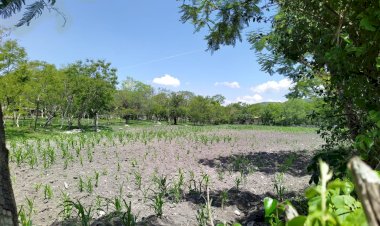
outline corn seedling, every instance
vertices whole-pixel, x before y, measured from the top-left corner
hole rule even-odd
[[[134,171],[135,183],[135,185],[139,188],[137,189],[141,189],[142,182],[142,178],[141,173],[136,171],[135,173]]]
[[[99,172],[95,171],[95,187],[98,187],[99,181],[99,174],[100,176]]]
[[[83,159],[82,155],[79,155],[79,158],[81,166],[83,167]]]
[[[87,149],[87,154],[88,160],[90,163],[93,162],[93,152],[89,149]]]
[[[22,205],[18,213],[18,217],[19,221],[22,226],[32,226],[31,216],[27,213],[25,211]]]
[[[208,213],[206,205],[201,205],[201,206],[197,211],[196,219],[198,223],[198,226],[207,226],[207,221],[209,217],[208,218]]]
[[[12,158],[13,156],[12,160],[13,158],[15,162],[16,161],[17,166],[20,166],[23,161],[24,156],[23,155],[22,149],[20,148],[16,149],[13,153]]]
[[[284,173],[276,173],[274,179],[274,189],[276,193],[279,200],[282,201],[283,201],[286,190],[285,186],[284,185]]]
[[[102,205],[102,198],[98,195],[97,194],[95,201],[95,206],[97,209],[101,209]]]
[[[48,184],[47,183],[44,187],[44,198],[47,199],[51,199],[53,196],[53,192],[52,187]]]
[[[159,192],[157,193],[156,193],[152,199],[151,198],[152,204],[150,206],[152,207],[157,217],[161,218],[163,214],[164,197],[164,193],[160,192]]]
[[[162,175],[163,176],[157,177],[159,176],[154,176],[153,181],[154,182],[155,182],[159,191],[159,193],[161,193],[165,195],[166,194],[168,189],[166,188],[168,188],[167,177]]]
[[[79,191],[82,192],[84,191],[84,187],[85,185],[83,180],[82,177],[79,176]]]
[[[79,200],[76,201],[76,202],[69,200],[67,201],[65,201],[65,205],[69,206],[73,209],[72,210],[76,212],[78,218],[80,219],[81,223],[82,226],[89,226],[93,216],[93,210],[91,205],[87,210]]]
[[[225,205],[228,201],[228,192],[229,191],[226,190],[222,191],[220,195],[221,195],[220,200],[221,198],[221,207],[223,210]]]
[[[239,191],[241,183],[242,183],[242,179],[240,175],[239,177],[236,177],[234,181],[235,183],[236,190]]]
[[[137,161],[136,160],[132,160],[131,162],[131,166],[134,167],[138,166],[137,165]]]
[[[59,213],[60,216],[61,214],[64,220],[71,218],[72,212],[72,205],[69,205],[70,198],[68,194],[63,192],[62,191],[62,196],[61,198],[63,202],[60,206],[64,209]]]
[[[36,183],[34,186],[36,192],[38,192],[42,186],[42,183]]]
[[[120,218],[121,221],[124,226],[134,226],[136,225],[137,217],[132,214],[132,206],[130,201],[128,205],[125,200],[123,200],[126,211]]]
[[[93,178],[89,177],[87,179],[86,189],[88,193],[92,193],[93,191],[93,186],[92,179]]]

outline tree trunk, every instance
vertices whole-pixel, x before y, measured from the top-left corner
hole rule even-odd
[[[17,113],[16,118],[16,125],[19,129],[20,125],[19,127],[19,121],[21,114],[19,113]]]
[[[0,103],[0,226],[14,226],[18,225],[18,220],[16,203],[14,197],[11,181],[10,175],[9,164],[8,166],[9,160],[9,152],[6,148],[5,139],[5,134],[2,109]]]
[[[355,188],[363,207],[368,221],[368,225],[373,226],[380,226],[380,179],[376,173],[367,165],[357,157],[350,160],[348,166],[352,174],[355,184]]]
[[[82,115],[83,114],[79,114],[77,119],[77,123],[78,129],[81,129],[82,127],[81,123]]]
[[[174,125],[177,125],[177,117],[172,118],[174,119]]]
[[[98,132],[98,113],[95,113],[94,120],[94,128],[95,132]]]
[[[44,129],[45,128],[49,125],[51,125],[52,121],[54,118],[54,114],[52,114],[48,116],[44,125]]]
[[[15,125],[16,127],[16,111],[13,111],[12,123],[14,127]]]
[[[34,127],[34,131],[36,131],[37,127],[38,120],[39,114],[39,98],[38,98],[36,106],[35,119]]]

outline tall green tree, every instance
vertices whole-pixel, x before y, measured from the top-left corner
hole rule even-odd
[[[170,94],[169,103],[169,117],[174,120],[173,121],[173,125],[177,125],[179,117],[180,118],[184,118],[186,117],[187,109],[189,102],[194,95],[193,93],[186,91],[180,91],[178,92],[173,92]]]
[[[116,106],[118,110],[118,114],[124,119],[127,124],[129,119],[136,119],[140,117],[138,116],[143,116],[148,117],[151,112],[152,103],[151,99],[153,95],[153,87],[150,86],[139,81],[137,81],[130,77],[128,77],[122,84],[122,88],[116,92]]]
[[[84,118],[86,114],[94,118],[94,129],[98,130],[98,115],[103,112],[110,110],[112,106],[115,91],[116,91],[117,78],[116,74],[117,70],[111,67],[111,64],[102,60],[88,60],[84,61],[78,61],[66,67],[64,72],[70,81],[70,94],[73,114],[77,117],[78,123],[78,127],[81,128],[81,119]]]

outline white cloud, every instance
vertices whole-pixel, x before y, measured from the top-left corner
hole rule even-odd
[[[170,75],[166,74],[165,75],[153,79],[153,83],[161,85],[177,87],[180,86],[180,80]]]
[[[279,91],[288,90],[294,85],[290,79],[286,78],[276,82],[278,81],[269,81],[253,87],[251,87],[251,91],[255,92],[256,93],[264,93],[270,91]]]
[[[254,94],[253,96],[248,95],[239,97],[236,98],[236,102],[244,102],[242,103],[252,104],[262,102],[263,98],[262,96],[258,94]]]
[[[240,86],[238,82],[234,81],[235,82],[217,82],[213,85],[218,86],[223,86],[231,88],[240,88]]]

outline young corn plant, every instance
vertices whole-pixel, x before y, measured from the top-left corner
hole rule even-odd
[[[15,161],[18,167],[22,165],[20,164],[22,164],[24,160],[24,156],[23,152],[21,148],[17,148],[19,149],[16,149],[12,152],[11,159],[13,159],[13,161]]]
[[[229,191],[225,190],[223,191],[222,191],[220,195],[221,195],[220,200],[221,198],[221,208],[224,209],[225,204],[229,201],[228,196],[228,192]]]
[[[53,191],[51,186],[48,184],[47,183],[44,187],[44,198],[47,199],[52,199],[53,195]]]
[[[99,176],[100,176],[99,172],[95,171],[95,187],[98,187],[99,183]]]
[[[150,206],[152,207],[154,211],[156,216],[160,218],[162,217],[163,213],[164,200],[164,196],[165,194],[161,192],[157,192],[151,199],[152,202]]]
[[[93,186],[92,177],[89,177],[87,178],[86,189],[88,193],[92,193],[93,191]]]
[[[81,176],[79,176],[79,184],[78,188],[79,186],[79,191],[82,192],[84,191],[85,184]]]
[[[61,198],[62,202],[59,206],[63,208],[61,212],[58,214],[62,216],[63,220],[70,219],[72,215],[73,207],[73,206],[69,204],[70,198],[68,194],[63,192],[62,191],[62,196]]]
[[[208,214],[207,208],[206,205],[202,204],[200,208],[197,211],[196,219],[198,223],[198,226],[207,226],[207,222],[209,217]]]
[[[123,200],[126,211],[120,218],[121,221],[124,226],[135,226],[137,221],[137,217],[132,214],[132,206],[130,201],[128,205],[125,200]]]
[[[239,177],[236,177],[234,181],[235,183],[236,190],[239,191],[241,183],[242,183],[242,179],[240,175]]]
[[[22,226],[32,226],[32,222],[31,217],[28,213],[26,213],[23,207],[22,205],[18,213],[18,217],[19,221]]]
[[[274,183],[274,189],[276,193],[279,200],[279,201],[283,201],[284,199],[285,194],[286,190],[284,183],[284,173],[276,173],[273,181]]]
[[[142,177],[140,172],[136,171],[134,172],[135,184],[138,188],[139,189],[141,189],[142,181]]]
[[[87,149],[87,156],[88,160],[90,163],[93,162],[93,151],[91,149]]]
[[[71,200],[67,200],[64,205],[66,205],[68,206],[75,212],[81,223],[81,226],[90,226],[91,221],[93,217],[93,212],[92,205],[89,206],[91,207],[86,208],[78,199],[76,202]]]

